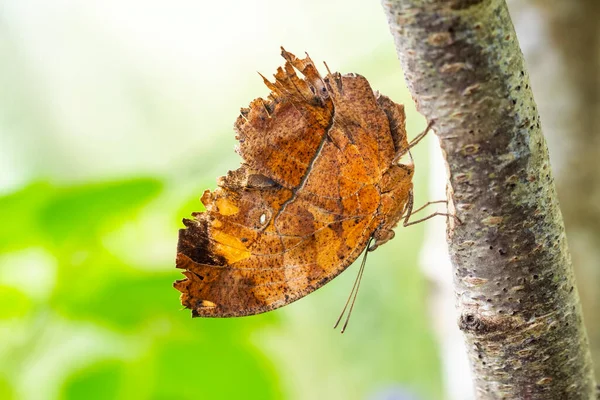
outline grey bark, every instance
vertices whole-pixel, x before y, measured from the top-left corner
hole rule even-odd
[[[544,125],[557,185],[558,194],[568,236],[583,307],[594,365],[600,364],[600,318],[593,318],[600,315],[600,176],[598,169],[600,157],[600,64],[600,1],[596,0],[513,0],[509,5],[522,44],[524,55],[531,72],[532,84]],[[600,378],[599,372],[596,368],[596,379]]]
[[[434,129],[440,140],[448,168],[448,206],[464,223],[459,225],[449,218],[447,232],[454,274],[454,282],[460,328],[464,333],[475,381],[476,396],[480,399],[592,399],[595,395],[593,369],[582,317],[582,313],[546,147],[522,54],[504,0],[384,0],[383,4],[404,70],[406,80],[419,110],[430,121],[435,121]]]

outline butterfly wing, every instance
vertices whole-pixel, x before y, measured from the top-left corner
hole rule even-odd
[[[217,189],[201,196],[207,211],[193,214],[193,219],[183,221],[187,228],[180,231],[177,262],[186,278],[176,282],[175,287],[182,292],[182,304],[191,309],[193,316],[224,317],[250,315],[272,310],[294,301],[317,289],[346,269],[362,252],[373,232],[384,224],[395,225],[407,198],[390,195],[404,172],[391,165],[398,147],[406,145],[403,110],[384,96],[376,97],[365,78],[355,75],[329,74],[322,79],[309,57],[300,60],[284,50],[285,66],[278,69],[274,82],[264,81],[271,90],[270,98],[254,100],[248,109],[243,110],[235,125],[240,143],[239,151],[244,160],[242,166],[219,180]],[[393,211],[399,215],[391,221],[388,214]],[[295,69],[304,74],[303,80],[297,76]]]

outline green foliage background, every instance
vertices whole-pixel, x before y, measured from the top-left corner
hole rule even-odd
[[[356,266],[311,296],[277,311],[253,317],[219,320],[193,319],[182,309],[172,282],[181,276],[173,266],[180,219],[201,208],[198,198],[206,188],[215,188],[215,177],[237,167],[232,126],[239,108],[267,92],[254,70],[269,74],[280,64],[278,45],[284,43],[291,52],[309,50],[314,61],[325,59],[333,70],[365,74],[375,88],[409,107],[408,129],[412,137],[425,127],[412,108],[379,3],[310,1],[284,9],[273,1],[200,6],[194,2],[48,2],[6,1],[0,5],[0,54],[4,67],[0,86],[0,399],[400,399],[403,390],[425,399],[441,398],[438,358],[427,315],[427,285],[417,266],[423,227],[399,228],[395,240],[371,254],[349,331],[342,336],[331,328],[351,288]],[[428,200],[425,183],[427,156],[424,145],[415,151],[417,204]]]

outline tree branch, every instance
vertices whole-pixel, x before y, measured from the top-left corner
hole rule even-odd
[[[539,118],[522,55],[504,0],[384,0],[383,4],[404,70],[407,82],[419,109],[434,125],[446,158],[449,175],[448,194],[449,206],[464,223],[457,226],[452,219],[448,220],[448,238],[453,266],[460,327],[464,333],[475,378],[476,396],[481,399],[592,399],[596,386],[562,220]]]
[[[523,45],[524,56],[530,67],[531,76],[539,110],[544,122],[544,132],[548,142],[561,208],[564,218],[584,313],[588,316],[600,315],[600,207],[598,200],[600,192],[600,175],[597,167],[600,156],[600,73],[600,31],[598,24],[600,17],[600,2],[596,0],[515,0],[507,2],[511,11],[511,5],[524,16],[514,18],[516,30],[520,37],[528,36],[529,45]],[[594,365],[600,364],[600,318],[586,318],[586,326]],[[600,371],[596,367],[596,380],[600,378]]]

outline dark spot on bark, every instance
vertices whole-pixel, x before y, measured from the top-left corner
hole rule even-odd
[[[242,243],[244,243],[248,241],[248,239],[244,237],[243,237],[240,239]]]
[[[482,318],[477,315],[472,314],[468,313],[461,316],[459,320],[459,328],[464,331],[471,332],[479,334],[483,334],[497,331],[504,328],[505,323],[503,323],[504,319]]]
[[[479,4],[484,0],[455,0],[450,4],[450,8],[453,10],[463,10]]]
[[[507,254],[507,252],[503,249],[502,248],[498,250],[498,253],[503,256]]]
[[[537,279],[540,277],[536,274],[534,274],[533,277],[533,279]]]

